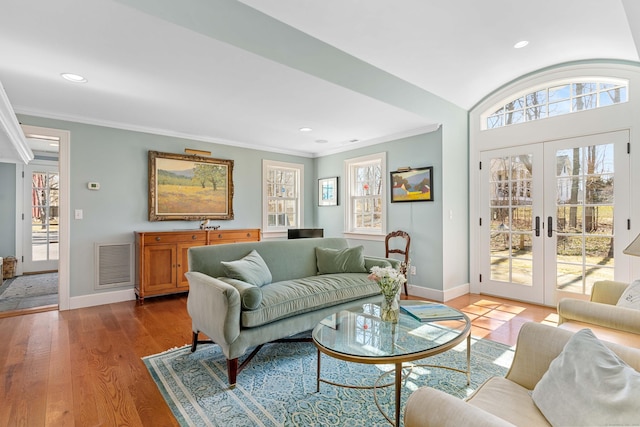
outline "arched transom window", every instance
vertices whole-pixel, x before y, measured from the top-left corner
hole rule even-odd
[[[482,129],[491,129],[581,111],[593,109],[628,101],[628,80],[604,78],[575,78],[571,80],[557,81],[523,91],[514,98],[510,98],[504,102],[487,110],[482,116]]]

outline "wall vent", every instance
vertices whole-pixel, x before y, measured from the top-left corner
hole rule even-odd
[[[95,243],[95,255],[96,275],[94,289],[100,289],[116,287],[121,287],[133,285],[133,278],[132,247],[132,243]]]

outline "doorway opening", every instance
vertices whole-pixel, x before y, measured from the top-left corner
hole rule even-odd
[[[43,311],[69,309],[69,247],[68,243],[69,229],[68,205],[69,195],[68,183],[69,173],[69,144],[70,136],[68,131],[22,125],[29,146],[35,154],[34,160],[27,165],[16,165],[16,251],[17,264],[15,276],[5,281],[0,288],[0,317]]]

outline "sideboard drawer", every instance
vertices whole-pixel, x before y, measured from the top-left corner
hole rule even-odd
[[[237,230],[211,231],[209,244],[224,243],[228,243],[244,241],[258,241],[260,237],[260,231],[253,229],[246,230]]]
[[[207,234],[203,231],[192,231],[194,232],[167,233],[156,233],[144,234],[144,245],[170,243],[186,243],[190,242],[199,243],[206,246]]]

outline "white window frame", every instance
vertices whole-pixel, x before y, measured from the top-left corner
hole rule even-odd
[[[629,80],[625,79],[600,76],[596,77],[592,76],[586,77],[582,76],[548,81],[542,84],[530,87],[513,94],[488,108],[480,115],[480,130],[492,130],[515,125],[531,121],[542,120],[553,117],[615,105],[628,102],[629,100]],[[510,111],[522,113],[523,117],[522,120],[515,123],[509,124],[504,124],[504,117],[502,124],[493,127],[489,127],[488,122],[489,118],[499,115],[504,116],[505,110],[500,114],[495,114],[500,110],[504,110],[508,104],[512,103],[540,91],[545,91],[547,92],[560,86],[577,84],[580,83],[593,83],[597,85],[597,89],[592,92],[578,96],[572,93],[565,99],[554,102],[569,101],[569,111],[554,115],[549,115],[549,105],[554,103],[550,102],[547,95],[545,102],[531,106],[522,105],[522,106]],[[608,84],[613,85],[617,88],[624,88],[626,91],[626,99],[619,102],[601,106],[600,101],[600,94],[612,90],[611,88],[605,89],[601,88],[600,84]],[[586,109],[574,109],[574,100],[589,95],[595,95],[596,103],[592,108]],[[538,105],[543,106],[546,112],[545,117],[527,119],[526,112],[528,108],[534,108]]]
[[[288,228],[300,228],[304,226],[304,164],[290,163],[263,159],[263,194],[262,198],[263,202],[262,231],[264,238],[277,238],[286,237]],[[275,170],[282,170],[295,171],[297,175],[297,194],[287,197],[288,200],[293,199],[297,201],[296,206],[296,223],[288,226],[269,226],[268,215],[268,211],[269,201],[276,197],[269,197],[268,186],[268,171]]]
[[[386,218],[388,181],[386,163],[386,152],[385,152],[344,160],[345,186],[345,209],[344,231],[345,237],[366,240],[382,240],[386,235]],[[353,210],[356,191],[355,190],[355,178],[354,168],[369,164],[379,164],[381,172],[381,191],[380,196],[381,216],[380,229],[366,228],[357,228],[355,223]]]

